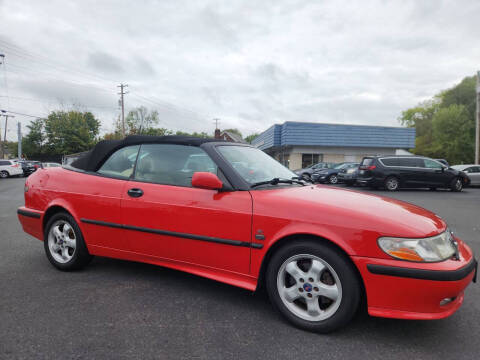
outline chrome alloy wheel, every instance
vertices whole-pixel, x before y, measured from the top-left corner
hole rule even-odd
[[[67,221],[63,220],[57,220],[51,227],[49,231],[48,238],[48,246],[50,253],[54,259],[56,261],[60,263],[66,263],[70,261],[74,255],[76,247],[76,236],[74,231],[71,225]]]
[[[331,175],[329,178],[329,183],[332,184],[337,184],[338,182],[338,177],[335,175]]]
[[[389,178],[386,183],[386,186],[389,191],[393,191],[397,190],[398,186],[399,186],[398,181],[396,178]]]
[[[286,260],[279,269],[277,277],[277,289],[280,297],[284,305],[294,314],[302,319],[309,321],[321,321],[329,318],[334,315],[340,305],[342,297],[342,288],[341,283],[337,274],[331,266],[325,261],[317,256],[306,254],[299,254],[291,257]]]
[[[463,184],[462,185],[462,180],[459,178],[457,178],[454,185],[455,186],[455,190],[458,191],[462,190]]]

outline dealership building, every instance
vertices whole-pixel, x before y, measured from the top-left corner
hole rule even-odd
[[[319,162],[351,162],[360,161],[364,156],[373,155],[387,155],[404,154],[409,149],[415,147],[415,129],[402,127],[372,126],[300,122],[286,122],[282,124],[275,124],[265,131],[252,141],[252,145],[264,151],[292,170],[306,167]]]

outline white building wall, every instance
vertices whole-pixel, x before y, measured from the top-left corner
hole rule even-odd
[[[319,154],[324,159],[319,161],[330,162],[361,161],[364,156],[381,155],[395,155],[397,149],[387,148],[371,148],[349,147],[330,147],[308,146],[296,146],[282,150],[285,154],[289,154],[289,169],[299,169],[302,165],[302,154]],[[273,157],[278,158],[278,153]]]

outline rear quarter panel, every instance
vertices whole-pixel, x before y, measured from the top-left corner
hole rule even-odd
[[[87,245],[91,244],[110,247],[122,247],[127,244],[121,231],[117,229],[88,225],[81,222],[82,218],[94,219],[102,221],[119,223],[121,218],[120,203],[120,196],[126,181],[98,176],[80,172],[73,171],[58,167],[44,169],[39,169],[27,179],[28,191],[25,196],[25,203],[27,208],[39,210],[44,213],[54,206],[62,207],[72,215],[81,229]],[[44,214],[41,221],[44,222]]]

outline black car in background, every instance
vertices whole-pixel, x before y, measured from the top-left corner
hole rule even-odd
[[[20,166],[21,165],[23,172],[23,176],[26,177],[28,176],[37,170],[37,168],[34,164],[34,162],[22,160],[23,161],[19,161]]]
[[[353,186],[356,184],[356,180],[358,175],[358,169],[359,163],[356,163],[356,166],[353,166],[346,168],[341,169],[337,176],[338,178],[338,182],[340,183],[344,183],[348,186]]]
[[[426,157],[418,156],[373,156],[371,157],[364,157],[360,165],[357,180],[358,184],[369,186],[373,188],[383,187],[387,190],[392,191],[407,187],[416,188],[429,188],[433,190],[437,188],[447,188],[453,191],[461,191],[465,185],[468,185],[470,181],[467,175],[461,171],[450,168],[435,160]]]
[[[354,169],[358,167],[360,163],[349,162],[346,162],[335,165],[333,168],[327,169],[323,169],[317,172],[313,173],[311,178],[313,182],[336,184],[339,182],[339,172],[344,170],[348,171],[350,169]]]
[[[300,169],[294,171],[298,176],[306,180],[311,180],[312,174],[321,170],[321,169],[332,168],[337,165],[336,163],[326,162],[321,162],[312,165],[306,168]]]

